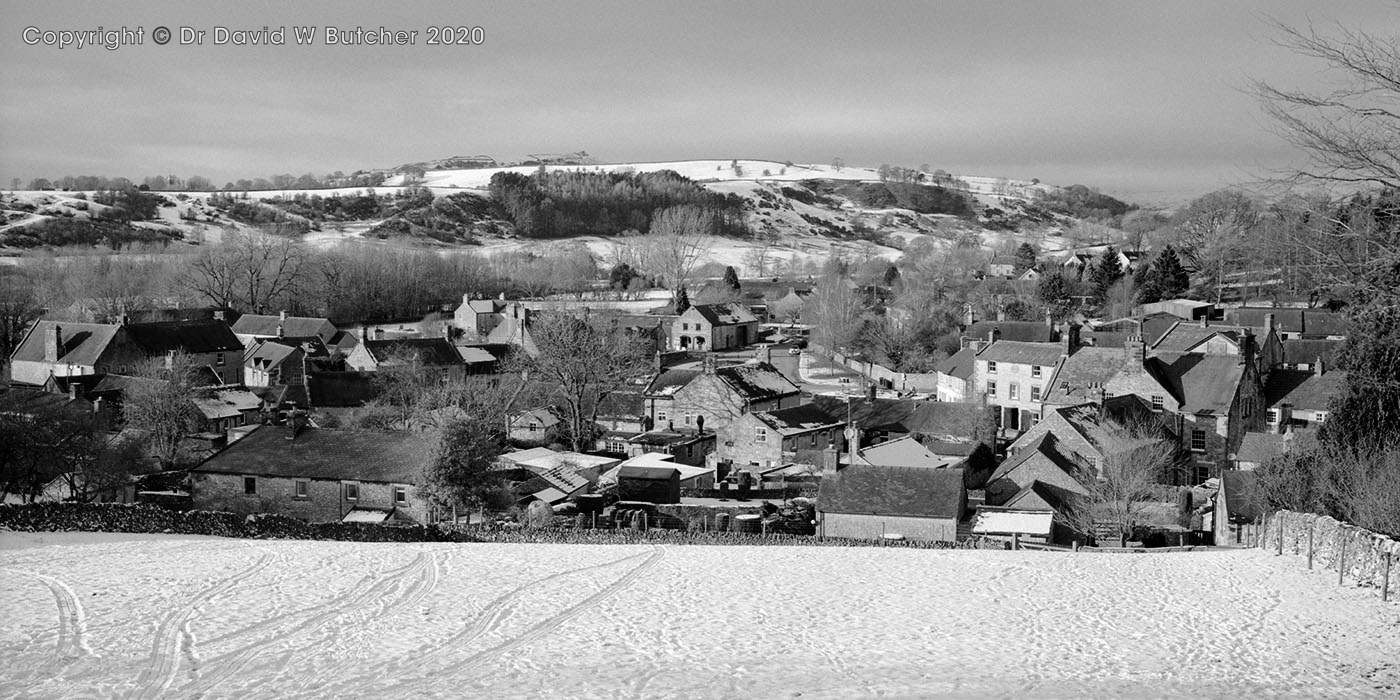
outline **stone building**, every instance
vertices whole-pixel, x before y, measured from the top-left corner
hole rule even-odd
[[[768,468],[791,463],[820,464],[823,452],[830,447],[842,452],[846,449],[843,436],[844,418],[836,418],[810,404],[775,410],[751,412],[740,416],[720,430],[717,453],[718,459],[731,465],[735,470],[750,467]]]
[[[683,312],[672,326],[671,339],[671,348],[678,350],[713,351],[739,348],[757,341],[760,321],[745,305],[738,303],[695,305]]]
[[[262,426],[191,470],[191,496],[195,508],[248,514],[275,513],[311,522],[357,521],[429,523],[429,507],[419,491],[423,467],[431,457],[435,433],[395,433],[323,430],[303,425],[300,417],[283,426]]]
[[[753,411],[773,410],[799,405],[801,396],[800,389],[771,365],[762,362],[716,368],[713,358],[707,358],[700,369],[667,369],[660,372],[648,385],[643,394],[644,406],[653,426],[659,430],[701,426],[712,431],[717,431],[741,415]]]

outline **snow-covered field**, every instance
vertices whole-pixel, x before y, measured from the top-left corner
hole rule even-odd
[[[415,544],[409,545],[2,533],[0,548],[0,696],[50,698],[515,698],[1338,697],[1387,697],[1400,692],[1400,604],[1382,604],[1374,591],[1336,586],[1335,575],[1259,551],[1224,551],[1148,556],[879,549]]]

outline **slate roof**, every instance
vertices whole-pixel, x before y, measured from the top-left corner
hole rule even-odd
[[[962,333],[962,337],[980,340],[986,340],[990,331],[994,329],[1000,329],[1000,339],[1004,341],[1035,342],[1053,342],[1056,337],[1054,329],[1042,321],[977,321],[965,329]]]
[[[765,362],[746,364],[717,368],[714,373],[741,396],[751,401],[768,399],[800,393],[799,387],[784,376],[772,365]]]
[[[1265,388],[1266,402],[1269,408],[1274,408],[1286,402],[1292,404],[1294,409],[1309,410],[1326,410],[1332,397],[1345,389],[1347,373],[1342,371],[1329,371],[1320,375],[1310,371],[1280,369],[1270,373]]]
[[[254,365],[264,367],[275,367],[296,351],[296,348],[275,340],[260,340],[250,344],[245,351],[243,361],[245,365]]]
[[[10,387],[0,385],[0,400],[6,404],[6,410],[13,410],[21,414],[33,415],[37,413],[63,409],[71,409],[92,412],[92,403],[83,398],[72,398],[68,393],[54,393],[32,388]]]
[[[635,417],[641,417],[645,416],[644,396],[640,393],[632,392],[615,391],[610,393],[599,403],[597,412],[598,418]]]
[[[1247,328],[1243,326],[1213,325],[1202,327],[1198,322],[1178,321],[1150,346],[1154,351],[1165,352],[1187,352],[1213,336],[1220,335],[1238,345]],[[1248,328],[1254,332],[1258,342],[1262,342],[1262,328]]]
[[[645,390],[645,395],[666,396],[671,396],[685,386],[692,380],[701,373],[700,370],[688,369],[666,369],[658,374],[648,385]]]
[[[1077,497],[1073,492],[1038,480],[1034,480],[1002,504],[1002,508],[1027,508],[1028,504],[1023,503],[1033,497],[1038,498],[1054,511],[1060,513],[1064,513]],[[1024,505],[1017,506],[1018,502]]]
[[[632,465],[620,467],[617,473],[617,479],[666,480],[679,476],[680,471],[673,467],[663,467],[633,466]]]
[[[1244,377],[1245,367],[1236,356],[1218,355],[1181,354],[1177,355],[1160,355],[1151,359],[1148,363],[1157,374],[1159,381],[1181,404],[1180,411],[1184,413],[1213,413],[1219,415],[1227,414]]]
[[[912,436],[906,436],[867,447],[856,453],[854,463],[901,467],[932,468],[942,468],[952,465],[954,461],[940,456],[931,451]]]
[[[196,398],[192,401],[206,419],[212,420],[237,417],[248,411],[259,410],[262,405],[262,399],[252,392],[247,390],[234,389],[217,391],[210,396]]]
[[[1283,454],[1287,449],[1288,441],[1286,435],[1275,433],[1246,432],[1243,437],[1240,445],[1235,455],[1236,460],[1240,462],[1262,463],[1273,457]]]
[[[306,426],[293,438],[288,426],[261,426],[192,470],[199,473],[219,473],[274,477],[364,481],[386,483],[418,484],[422,477],[422,467],[430,458],[437,436],[434,432],[416,433],[327,430]]]
[[[861,429],[867,431],[898,433],[921,433],[931,435],[964,434],[968,430],[970,414],[979,408],[971,404],[880,398],[872,400],[850,396],[849,404],[851,421]],[[847,396],[818,395],[813,397],[811,404],[836,419],[844,422],[847,415]]]
[[[1237,307],[1224,309],[1225,319],[1231,323],[1245,326],[1262,327],[1268,314],[1273,314],[1275,318],[1274,327],[1279,332],[1295,333],[1308,336],[1346,335],[1349,323],[1345,314],[1324,309],[1273,308],[1268,307]]]
[[[844,424],[844,417],[838,419],[812,404],[804,404],[798,406],[769,411],[754,412],[754,417],[775,430],[781,435],[792,435]]]
[[[991,344],[975,356],[978,361],[988,361],[1045,366],[1054,366],[1063,355],[1063,347],[1058,343],[1042,343],[1001,340]]]
[[[1320,358],[1326,363],[1333,363],[1337,352],[1346,341],[1321,339],[1289,339],[1282,341],[1283,355],[1281,362],[1289,364],[1316,364]]]
[[[327,318],[287,316],[284,320],[280,315],[261,315],[247,314],[240,317],[232,326],[232,331],[236,334],[269,337],[277,337],[281,326],[281,335],[297,337],[320,337],[322,333],[334,333],[336,329]]]
[[[1052,404],[1079,404],[1092,399],[1090,384],[1104,384],[1130,367],[1132,363],[1126,349],[1110,347],[1079,347],[1063,362],[1054,376],[1045,395],[1045,402]]]
[[[989,479],[989,483],[1005,478],[1036,455],[1042,455],[1068,475],[1073,481],[1078,482],[1080,467],[1069,457],[1063,454],[1056,446],[1056,440],[1052,433],[1046,432],[1037,437],[1034,441],[1019,451],[1015,455],[1009,456],[1001,463]]]
[[[98,324],[41,320],[34,325],[30,332],[12,354],[11,359],[15,361],[45,362],[44,339],[56,325],[60,328],[61,336],[59,363],[90,366],[95,365],[117,334],[120,326],[109,324]]]
[[[452,344],[444,338],[410,338],[390,340],[370,340],[364,342],[364,346],[377,362],[383,362],[391,360],[395,354],[402,352],[416,352],[426,366],[451,366],[464,364],[463,358]]]
[[[853,464],[843,468],[834,475],[823,476],[820,484],[817,507],[821,512],[951,519],[960,519],[966,502],[963,469],[935,469]]]
[[[936,367],[937,372],[959,379],[966,380],[973,376],[975,354],[971,347],[965,347],[942,361]]]
[[[745,305],[738,303],[731,303],[727,304],[699,304],[692,306],[692,309],[713,326],[727,326],[758,322],[757,318]]]
[[[149,355],[160,355],[177,350],[190,353],[233,352],[243,353],[243,346],[227,324],[221,321],[205,321],[128,324],[122,327],[130,341]]]

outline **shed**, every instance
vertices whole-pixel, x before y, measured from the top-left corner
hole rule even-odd
[[[624,501],[641,501],[662,504],[680,503],[680,472],[677,468],[629,466],[620,469],[618,473],[618,497]]]

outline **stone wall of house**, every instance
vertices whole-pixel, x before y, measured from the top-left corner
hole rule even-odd
[[[1037,453],[1029,457],[1008,474],[986,485],[986,504],[991,505],[1001,505],[1034,481],[1038,481],[1067,490],[1083,493],[1083,488],[1074,478],[1043,454]]]
[[[1379,588],[1384,582],[1387,554],[1392,562],[1389,584],[1391,597],[1400,595],[1400,541],[1323,516],[1280,510],[1266,519],[1257,545],[1266,551],[1306,557],[1308,553],[1310,532],[1314,565],[1335,571],[1341,569],[1344,576],[1359,585]]]
[[[257,477],[256,494],[245,494],[244,475],[193,472],[190,496],[196,509],[232,512],[238,514],[273,513],[313,522],[337,522],[355,506],[384,509],[397,508],[398,512],[420,523],[427,522],[427,506],[415,488],[408,484],[408,505],[395,505],[393,498],[393,484],[359,481],[359,497],[354,501],[346,499],[343,483],[337,480],[315,479],[308,480],[308,496],[302,499],[295,496],[295,479],[279,477]]]
[[[1173,412],[1179,410],[1179,403],[1152,375],[1138,367],[1132,367],[1117,374],[1106,383],[1103,388],[1108,396],[1136,395],[1151,403],[1154,397],[1161,397],[1163,410]]]
[[[706,429],[717,431],[749,410],[743,400],[718,376],[711,374],[703,374],[696,377],[673,395],[668,421],[677,426],[686,426],[685,415],[704,416]],[[656,424],[658,428],[665,428],[667,422],[657,419]],[[756,406],[752,410],[766,410]],[[692,418],[691,425],[696,424]]]
[[[870,539],[879,539],[888,534],[898,534],[909,540],[928,542],[957,542],[957,521],[953,519],[908,517],[837,513],[819,513],[818,533],[827,538]]]

